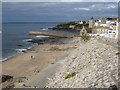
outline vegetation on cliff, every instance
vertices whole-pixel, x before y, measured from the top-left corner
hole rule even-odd
[[[81,39],[86,42],[90,40],[90,36],[81,36]]]
[[[70,25],[72,25],[76,28],[73,29],[81,29],[84,25],[86,29],[87,27],[88,29],[89,24],[85,21],[83,21],[83,24],[79,24],[78,22],[69,22],[56,25],[56,28],[70,28]]]

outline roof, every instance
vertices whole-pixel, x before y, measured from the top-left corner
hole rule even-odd
[[[82,30],[85,31],[86,31],[85,27],[83,26]]]
[[[95,26],[94,28],[99,29],[101,28],[108,29],[110,28],[105,26],[104,27],[102,26]]]
[[[109,18],[108,20],[112,21],[119,20],[120,20],[120,18]]]

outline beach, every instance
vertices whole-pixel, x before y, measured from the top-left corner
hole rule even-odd
[[[26,78],[35,74],[39,72],[48,66],[54,64],[55,62],[56,61],[68,54],[68,51],[75,48],[72,44],[72,46],[69,44],[41,44],[43,45],[38,45],[38,46],[25,53],[20,54],[12,58],[11,58],[8,60],[1,63],[0,64],[2,64],[2,74],[7,75],[13,76],[15,78],[26,77]]]
[[[118,64],[119,57],[118,44],[115,42],[118,40],[114,40],[114,44],[112,39],[101,37],[94,37],[96,38],[92,38],[86,43],[82,43],[80,42],[82,41],[78,42],[82,44],[74,50],[64,59],[63,58],[64,63],[60,65],[63,66],[56,71],[58,72],[55,72],[54,77],[47,79],[49,80],[46,86],[48,88],[109,88],[113,86],[120,88],[119,87],[119,79],[118,75],[119,71]],[[79,38],[76,38],[76,40],[79,40]]]
[[[62,51],[58,50],[59,51],[55,50],[55,51],[49,49],[56,47],[57,48],[64,48],[64,45],[57,45],[43,44],[45,45],[41,45],[33,49],[32,50],[22,54],[18,55],[14,57],[9,60],[3,62],[2,65],[2,70],[3,72],[1,73],[11,75],[17,77],[29,75],[29,73],[34,71],[35,70],[40,70],[49,64],[54,63],[54,61],[58,58],[63,55],[66,55],[62,52],[66,52],[63,50],[64,51],[60,50]],[[32,58],[30,57],[33,56]]]
[[[85,3],[79,2],[74,3],[74,2],[59,3],[55,2],[24,2],[20,3],[12,2],[2,2],[2,10],[3,12],[1,26],[2,41],[1,42],[2,46],[0,56],[1,60],[0,61],[0,75],[1,79],[0,85],[3,90],[7,88],[11,89],[16,88],[27,88],[25,89],[32,88],[46,89],[53,88],[71,88],[69,89],[76,88],[87,88],[91,90],[93,89],[95,90],[98,88],[104,88],[110,90],[117,90],[120,86],[119,82],[120,80],[118,75],[120,74],[119,69],[120,46],[120,42],[118,41],[119,37],[119,33],[120,19],[118,16],[118,11],[119,5],[116,3],[118,0],[115,2],[92,2],[94,3],[87,2]]]
[[[12,83],[14,86],[14,88],[79,88],[95,88],[93,87],[100,88],[108,88],[111,84],[119,86],[118,85],[117,81],[118,81],[117,73],[118,69],[118,55],[115,54],[118,53],[118,50],[116,42],[112,43],[109,39],[105,38],[97,37],[99,38],[92,38],[87,42],[82,41],[79,37],[75,37],[71,39],[70,38],[69,43],[65,44],[48,44],[40,45],[28,52],[17,56],[5,62],[3,62],[3,74],[5,74],[13,76],[15,78],[10,82],[7,83]],[[72,78],[68,79],[64,79],[66,75],[72,73],[73,71],[76,75]],[[3,86],[5,85],[4,83]]]

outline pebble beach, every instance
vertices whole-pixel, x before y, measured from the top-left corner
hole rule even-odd
[[[80,43],[80,39],[78,38],[76,38],[72,41],[75,42],[78,47],[69,54],[64,60],[64,62],[56,73],[55,73],[53,78],[49,78],[49,81],[46,87],[51,88],[109,88],[110,85],[117,85],[118,87],[118,62],[119,58],[117,54],[118,52],[117,48],[114,47],[108,44],[99,42],[97,39],[93,38],[89,41],[88,42],[79,44]],[[70,77],[66,79],[65,77],[73,73],[74,73],[76,73]]]

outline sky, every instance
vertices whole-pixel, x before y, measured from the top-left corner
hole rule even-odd
[[[1,0],[4,2],[119,2],[119,0]]]
[[[61,22],[74,21],[85,20],[90,18],[91,17],[97,18],[102,16],[103,17],[117,17],[118,15],[118,3],[116,2],[71,2],[73,1],[69,2],[66,1],[68,0],[62,0],[67,2],[8,2],[7,1],[7,0],[2,3],[2,16],[3,22]],[[18,0],[14,0],[12,1],[16,1]],[[101,0],[104,1],[106,0]],[[118,0],[114,0],[116,1]]]

